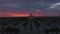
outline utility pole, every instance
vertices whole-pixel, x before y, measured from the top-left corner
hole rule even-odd
[[[32,32],[33,31],[37,31],[37,29],[33,20],[34,18],[32,14],[33,14],[33,8],[31,8],[29,17],[28,18],[29,22],[28,20],[28,31]]]
[[[29,20],[27,22],[23,24],[24,28],[25,31],[30,32],[32,31],[32,23],[33,19],[32,21],[33,17],[32,12],[33,9],[30,9],[29,15],[27,19]]]
[[[33,10],[33,9],[32,7],[30,11],[29,18],[31,18],[32,20],[33,14],[32,16]]]
[[[27,25],[25,29],[26,29],[27,32],[32,32],[37,31],[37,29],[34,21],[33,20],[34,18],[32,14],[33,13],[33,9],[31,9],[29,14],[30,14],[28,18],[26,19],[28,19],[28,23],[24,25]]]
[[[28,19],[29,20],[28,25],[28,31],[32,31],[32,23],[33,15],[32,14],[33,10],[32,12],[33,9],[31,7],[30,13]]]

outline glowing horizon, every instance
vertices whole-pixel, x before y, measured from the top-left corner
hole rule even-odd
[[[1,15],[0,17],[27,17],[30,16],[30,13],[26,12],[24,13],[20,13],[8,12],[0,12],[0,16]],[[39,14],[33,13],[32,16],[47,16],[45,14],[41,13]]]
[[[55,1],[51,0],[45,0],[47,1],[43,0],[0,0],[0,17],[19,17],[23,16],[24,17],[29,16],[29,12],[32,10],[33,14],[33,16],[60,16],[60,0],[53,0]],[[32,8],[32,9],[31,9],[31,8]]]

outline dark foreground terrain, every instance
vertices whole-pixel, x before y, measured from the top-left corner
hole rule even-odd
[[[27,17],[7,17],[3,18],[5,17],[0,17],[0,34],[60,34],[60,17],[35,17],[31,18]]]

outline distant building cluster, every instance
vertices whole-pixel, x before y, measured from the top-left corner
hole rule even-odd
[[[60,34],[60,19],[58,18],[47,18],[49,17],[46,18],[42,17],[44,18],[38,17],[33,19],[32,18],[32,23],[29,23],[30,20],[26,18],[12,18],[10,19],[6,18],[2,19],[4,18],[0,18],[0,34],[6,34],[6,33],[9,34],[28,34],[26,33],[31,34]],[[3,33],[3,32],[4,32],[5,33]]]

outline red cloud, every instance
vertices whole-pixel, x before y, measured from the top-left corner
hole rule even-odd
[[[30,15],[26,12],[27,13],[18,13],[6,12],[0,12],[0,17],[25,17]]]

